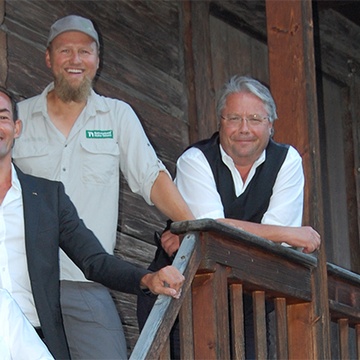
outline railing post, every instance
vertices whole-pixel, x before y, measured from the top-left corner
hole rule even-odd
[[[245,349],[244,322],[243,299],[243,288],[242,284],[230,284],[230,303],[231,315],[232,351],[232,356],[234,360],[241,360],[245,358]]]
[[[253,303],[254,322],[255,342],[255,351],[257,359],[267,359],[267,333],[265,303],[265,291],[255,291],[252,293]]]
[[[360,360],[360,324],[359,324],[355,326],[356,340],[356,355],[358,360]]]
[[[214,272],[209,272],[196,275],[192,286],[193,317],[194,335],[195,359],[230,359],[229,336],[229,318],[227,276],[227,271],[225,267],[215,264],[214,268]]]
[[[339,333],[340,357],[342,360],[346,360],[350,358],[349,355],[349,323],[348,319],[343,318],[338,320]]]
[[[276,327],[276,331],[277,343],[276,341],[277,358],[282,359],[289,359],[288,348],[288,337],[287,314],[287,306],[285,298],[274,298],[275,311]]]

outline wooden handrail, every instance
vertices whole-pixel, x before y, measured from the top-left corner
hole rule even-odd
[[[159,295],[147,320],[131,355],[130,360],[149,359],[158,359],[180,309],[182,303],[191,285],[191,281],[186,281],[182,290],[182,295],[179,300],[163,295]],[[172,264],[188,279],[193,279],[201,259],[199,256],[201,252],[197,251],[199,245],[194,234],[190,233],[185,236]]]
[[[180,309],[181,349],[182,358],[187,359],[205,358],[210,359],[244,359],[243,315],[242,302],[243,293],[252,294],[254,310],[256,354],[259,359],[267,357],[265,322],[265,298],[274,300],[276,327],[276,358],[297,358],[318,359],[317,342],[324,338],[320,335],[322,322],[313,303],[317,296],[323,296],[317,290],[317,283],[313,275],[318,265],[316,256],[304,254],[298,251],[271,242],[225,224],[209,219],[198,220],[174,223],[171,230],[183,237],[181,245],[173,263],[187,278],[180,300],[159,296],[134,349],[130,359],[169,359],[169,348],[167,342],[170,330]],[[331,318],[339,323],[341,355],[348,356],[348,326],[356,327],[357,343],[360,344],[360,276],[328,263],[328,281]]]

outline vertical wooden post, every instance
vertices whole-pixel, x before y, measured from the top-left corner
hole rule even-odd
[[[289,358],[288,349],[288,338],[287,315],[287,306],[285,298],[276,298],[274,300],[276,319],[276,329],[277,343],[276,341],[277,349],[277,358],[281,359],[285,359]]]
[[[312,10],[312,0],[304,0],[276,1],[266,0],[266,8],[269,62],[270,88],[277,104],[279,120],[275,127],[275,140],[282,142],[289,143],[295,146],[302,155],[306,181],[304,211],[304,222],[313,225],[323,235],[323,208],[321,192],[321,185],[317,99],[316,94],[316,83]],[[326,263],[326,257],[324,245],[324,238],[323,244],[318,255],[318,265],[313,278],[313,291],[314,297],[311,309],[311,317],[314,328],[314,358],[330,358],[330,331]]]
[[[242,284],[231,284],[230,287],[230,296],[231,318],[231,328],[232,350],[232,358],[235,360],[240,360],[245,358],[245,347],[244,324],[243,297],[243,289]]]
[[[192,44],[194,72],[193,75],[196,86],[194,95],[196,96],[196,107],[197,115],[196,122],[190,119],[190,142],[209,137],[217,128],[217,119],[214,99],[215,93],[213,78],[212,62],[211,49],[209,15],[210,1],[191,1],[192,40]]]
[[[349,323],[348,319],[344,318],[338,320],[339,335],[340,349],[340,357],[342,360],[346,360],[350,359],[349,350]]]
[[[194,341],[195,359],[230,359],[229,334],[228,299],[227,276],[226,268],[216,264],[214,273],[197,274],[194,279],[192,286],[193,319],[194,335]]]
[[[358,323],[355,327],[356,346],[356,358],[359,360],[360,360],[360,326]]]
[[[257,359],[268,359],[267,348],[267,335],[266,322],[265,299],[265,291],[254,291],[252,294],[253,302],[254,322],[255,344],[255,351]]]
[[[289,358],[302,360],[303,359],[313,360],[322,359],[330,359],[330,357],[325,358],[323,357],[318,357],[315,353],[314,333],[312,324],[313,320],[312,315],[312,305],[309,303],[302,303],[300,304],[289,305],[287,310],[289,327],[288,325],[289,351]]]
[[[7,49],[6,36],[5,32],[4,32],[0,30],[0,85],[5,86],[7,75]],[[5,11],[5,0],[0,0],[0,23],[1,25],[4,21]]]

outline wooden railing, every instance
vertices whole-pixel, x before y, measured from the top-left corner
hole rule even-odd
[[[178,314],[180,319],[181,358],[186,359],[244,359],[243,304],[243,293],[251,294],[253,301],[255,345],[257,359],[265,359],[269,357],[266,333],[265,299],[273,300],[275,307],[271,329],[272,336],[271,357],[279,359],[317,359],[324,358],[324,348],[336,349],[336,358],[347,359],[354,357],[351,352],[355,345],[355,358],[360,358],[360,276],[333,265],[328,264],[327,275],[329,299],[323,302],[325,306],[319,306],[319,297],[325,296],[317,275],[318,261],[316,255],[307,255],[293,249],[278,245],[248,233],[208,219],[173,224],[172,231],[183,235],[182,243],[173,264],[185,275],[186,279],[181,298],[176,300],[163,296],[159,296],[131,355],[131,359],[169,359],[169,332]],[[334,329],[338,331],[338,336],[326,332],[329,310]],[[349,329],[354,329],[355,335],[349,337]],[[338,345],[334,345],[333,339],[339,339]]]

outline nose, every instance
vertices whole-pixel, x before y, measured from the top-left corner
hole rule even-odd
[[[239,125],[239,130],[241,133],[245,133],[249,132],[248,121],[246,118],[242,118]]]
[[[71,63],[76,63],[74,64],[81,63],[81,58],[78,52],[77,51],[73,51],[71,54],[71,58],[70,59]]]

